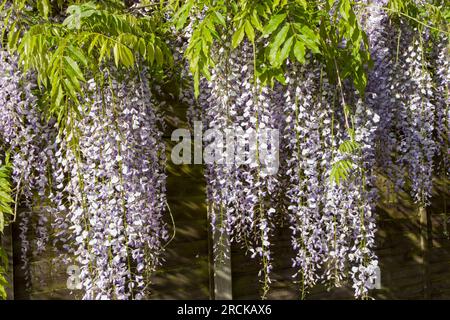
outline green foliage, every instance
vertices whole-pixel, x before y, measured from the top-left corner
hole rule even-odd
[[[333,6],[326,5],[326,10],[330,10],[335,7],[334,13],[327,19],[322,18],[320,27],[322,54],[323,54],[328,76],[332,81],[342,81],[348,78],[352,80],[355,87],[363,97],[367,81],[367,72],[372,64],[370,56],[367,37],[364,31],[359,24],[355,13],[354,6],[350,0],[340,0],[333,3]]]
[[[209,69],[215,65],[211,52],[214,46],[221,46],[230,41],[232,48],[237,48],[245,39],[251,43],[256,43],[257,75],[262,84],[273,84],[274,80],[283,81],[287,61],[304,63],[307,53],[314,54],[326,67],[328,78],[335,82],[350,79],[363,97],[367,81],[367,73],[372,65],[369,52],[367,36],[359,24],[356,13],[356,8],[367,4],[346,0],[325,0],[315,1],[297,0],[293,1],[281,0],[244,0],[238,1],[188,0],[181,6],[178,1],[171,1],[173,9],[177,12],[174,16],[174,23],[179,30],[190,22],[193,29],[193,34],[186,54],[194,78],[196,94],[198,95],[199,80],[202,75],[209,79]],[[426,21],[437,27],[450,18],[449,7],[444,1],[433,1],[437,4],[426,3],[418,6],[414,0],[391,0],[385,9],[393,14],[406,16],[416,21]],[[194,18],[200,13],[204,15],[203,19]],[[231,38],[223,38],[231,32]]]
[[[285,63],[288,58],[292,61],[296,60],[301,63],[305,62],[306,49],[318,55],[321,51],[319,47],[319,36],[316,29],[319,23],[319,15],[316,14],[314,6],[310,5],[303,1],[297,1],[295,4],[291,3],[275,1],[272,7],[276,12],[267,23],[264,28],[263,36],[268,40],[269,44],[265,51],[265,55],[269,64],[269,68],[262,70],[263,79],[265,79],[266,73],[269,80],[272,70],[279,70]]]
[[[343,181],[347,180],[348,177],[351,171],[355,166],[353,162],[350,160],[346,159],[344,160],[340,160],[333,164],[332,169],[330,176],[330,179],[336,183],[336,184],[340,184],[342,180]]]
[[[367,73],[371,66],[367,37],[357,21],[356,9],[368,4],[346,0],[242,0],[238,1],[218,0],[173,0],[156,2],[142,1],[140,7],[153,8],[145,14],[140,14],[137,9],[128,7],[129,2],[116,0],[93,1],[5,0],[0,5],[0,9],[7,8],[3,23],[2,39],[11,52],[16,52],[25,71],[34,69],[42,95],[42,104],[48,116],[57,119],[61,129],[71,126],[70,118],[83,115],[80,108],[86,81],[93,78],[101,85],[104,80],[104,67],[116,67],[127,71],[147,65],[156,78],[164,76],[173,63],[172,53],[166,42],[173,34],[172,26],[179,30],[189,24],[192,29],[192,36],[185,52],[194,81],[195,93],[198,97],[201,76],[210,79],[210,69],[216,64],[214,51],[218,48],[237,49],[245,40],[253,45],[257,77],[262,85],[272,85],[276,80],[284,84],[284,74],[290,62],[304,63],[312,55],[324,65],[330,81],[339,85],[346,79],[351,80],[362,97],[368,80]],[[400,16],[409,18],[412,22],[430,26],[435,30],[447,29],[450,15],[448,1],[436,0],[420,4],[413,0],[390,0],[385,8],[393,17]],[[55,18],[65,14],[64,22],[57,22]],[[172,19],[167,19],[167,13],[172,14]]]
[[[13,210],[11,206],[14,202],[12,197],[11,176],[11,165],[9,161],[9,153],[7,153],[5,159],[5,163],[2,165],[0,161],[0,245],[1,243],[1,237],[3,233],[5,227],[10,220],[10,217],[14,215]],[[7,296],[6,291],[6,287],[8,286],[8,282],[5,276],[8,270],[8,259],[6,251],[0,246],[0,299],[6,299]]]
[[[343,142],[340,145],[338,150],[342,153],[349,154],[353,154],[360,149],[360,146],[356,141],[352,140],[347,140]]]
[[[2,166],[0,162],[0,234],[3,233],[4,228],[8,221],[8,216],[12,216],[14,214],[11,205],[14,201],[11,195],[12,193],[11,180],[10,182],[11,174],[11,165],[9,161],[9,154],[7,154],[5,162]]]
[[[17,52],[24,70],[36,70],[38,83],[42,91],[44,100],[48,102],[47,115],[58,120],[61,129],[70,126],[69,118],[81,115],[80,104],[86,79],[93,78],[101,84],[104,80],[101,68],[113,61],[116,67],[125,69],[140,68],[146,63],[156,73],[173,63],[172,53],[165,41],[167,29],[161,12],[146,16],[137,16],[117,6],[111,6],[92,2],[70,5],[67,9],[67,18],[61,23],[50,22],[49,15],[52,10],[48,1],[42,1],[37,4],[39,15],[33,17],[33,23],[28,23],[30,13],[19,11],[13,6],[10,10],[22,15],[9,29],[8,38],[8,47],[13,52]]]
[[[8,257],[6,251],[2,248],[0,246],[0,299],[4,299],[3,300],[7,298],[6,287],[10,286],[6,278],[6,274],[8,270]]]
[[[209,9],[201,21],[192,21],[195,25],[191,39],[185,53],[186,58],[190,61],[190,70],[193,76],[196,97],[198,96],[200,79],[201,75],[205,76],[207,79],[211,79],[209,69],[214,66],[211,51],[214,43],[222,40],[218,31],[220,27],[223,31],[227,26],[224,16],[226,16],[227,9],[223,1],[219,1]],[[175,13],[174,18],[175,26],[179,29],[183,28],[188,19],[194,13],[204,7],[198,7],[198,1],[189,0]]]
[[[244,0],[239,2],[190,0],[179,8],[174,17],[176,27],[181,28],[188,22],[192,22],[193,34],[186,55],[191,67],[195,82],[197,95],[200,75],[209,78],[209,69],[215,65],[210,51],[216,45],[220,46],[225,42],[231,41],[232,48],[236,48],[245,40],[256,44],[257,75],[262,84],[273,84],[274,80],[284,82],[284,73],[288,60],[304,63],[306,54],[311,53],[326,64],[330,79],[336,79],[336,65],[342,79],[351,78],[362,95],[367,82],[366,73],[371,61],[368,50],[367,37],[358,24],[352,3],[348,0],[327,1],[307,1],[303,0],[291,1],[270,0],[258,1]],[[191,19],[192,13],[204,12],[203,20]],[[232,32],[231,39],[224,39],[222,35],[226,35]],[[333,11],[331,7],[339,9]],[[229,17],[229,22],[224,17]]]
[[[135,68],[146,62],[158,75],[165,74],[164,69],[172,65],[172,54],[165,41],[171,35],[170,26],[181,29],[189,23],[194,31],[184,56],[189,60],[197,96],[201,76],[210,79],[210,70],[215,64],[212,49],[228,44],[235,49],[245,40],[255,44],[256,74],[263,85],[272,84],[277,80],[283,83],[287,61],[305,63],[307,54],[312,54],[326,66],[328,78],[332,81],[351,79],[362,96],[368,79],[367,72],[371,65],[366,35],[359,25],[354,8],[364,4],[346,0],[289,1],[285,0],[189,0],[185,1],[173,0],[158,3],[142,1],[142,7],[154,7],[145,15],[140,15],[126,6],[127,2],[115,0],[90,2],[77,1],[15,0],[8,10],[5,25],[13,13],[15,18],[4,38],[10,50],[19,54],[25,69],[37,70],[38,81],[49,103],[48,116],[57,118],[62,129],[66,124],[69,115],[80,115],[79,105],[86,79],[96,76],[101,81],[99,69],[111,61],[118,67]],[[413,0],[391,0],[386,8],[390,13],[409,16],[413,19],[424,19],[437,25],[450,16],[448,7],[443,0],[418,6]],[[67,15],[63,23],[55,23],[52,15],[60,14],[65,11]],[[165,12],[173,12],[173,19],[168,21],[165,17]],[[32,10],[26,10],[25,5],[31,6]]]

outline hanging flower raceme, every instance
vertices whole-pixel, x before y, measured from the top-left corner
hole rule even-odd
[[[17,58],[0,48],[0,146],[12,153],[13,181],[19,206],[23,265],[29,271],[28,258],[43,252],[50,238],[47,226],[52,225],[55,250],[65,249],[61,262],[80,265],[80,277],[85,299],[140,299],[148,297],[152,275],[161,262],[168,233],[163,218],[166,208],[165,147],[163,141],[164,124],[156,101],[168,98],[189,106],[187,116],[190,126],[196,120],[203,120],[206,191],[217,260],[223,259],[231,242],[244,247],[251,256],[259,258],[263,298],[267,296],[273,273],[273,232],[279,221],[287,222],[292,232],[293,264],[302,299],[310,288],[322,282],[337,287],[350,282],[356,298],[368,297],[378,269],[375,251],[375,207],[377,200],[375,173],[388,177],[397,190],[406,188],[422,208],[428,204],[432,191],[432,179],[437,167],[448,178],[449,69],[447,39],[436,43],[423,23],[416,26],[382,8],[388,0],[363,0],[355,2],[341,1],[311,10],[310,4],[240,2],[235,5],[225,2],[190,2],[180,6],[180,12],[163,11],[156,1],[128,6],[127,14],[131,21],[111,18],[116,29],[97,34],[88,50],[94,56],[99,52],[103,72],[87,83],[91,59],[83,59],[85,42],[77,49],[78,40],[64,50],[52,41],[59,30],[49,25],[48,48],[61,50],[78,87],[83,87],[85,94],[76,93],[65,77],[52,78],[53,92],[39,92],[34,74],[20,72]],[[172,30],[174,36],[166,41],[167,47],[173,47],[175,66],[165,69],[164,59],[171,57],[158,45],[136,42],[140,56],[133,54],[128,47],[136,36],[122,31],[136,31],[132,14],[145,17],[153,36]],[[96,15],[108,17],[120,13],[119,7],[97,13],[91,4],[72,7],[72,14],[59,27],[75,39],[85,31],[87,19]],[[150,73],[179,85],[178,91],[163,92],[164,85],[151,87]],[[9,34],[10,48],[25,43],[18,28]],[[156,67],[154,72],[144,69],[129,71],[141,58]],[[50,103],[61,119],[47,121],[43,114]],[[274,75],[279,81],[283,72],[287,82],[270,87],[262,84]],[[152,14],[163,16],[164,27],[159,30],[153,24]],[[104,69],[109,50],[114,54],[116,66]],[[369,63],[366,49],[370,51],[373,68],[367,72],[367,85],[363,70]],[[28,63],[44,80],[49,68],[37,68]],[[181,32],[176,30],[189,19],[190,23]],[[63,17],[52,16],[48,21],[62,21]],[[166,30],[165,22],[176,21]],[[361,25],[369,38],[366,44]],[[183,54],[191,61],[190,71]],[[36,239],[31,241],[29,235],[33,231]]]
[[[48,194],[49,177],[48,170],[54,162],[54,147],[52,142],[56,136],[56,131],[53,127],[53,121],[47,122],[39,110],[37,98],[33,93],[35,82],[33,76],[24,74],[20,71],[16,57],[1,49],[0,54],[0,139],[5,149],[9,149],[12,155],[13,181],[15,186],[16,200],[15,208],[20,208],[19,216],[20,224],[21,254],[27,285],[30,284],[28,260],[30,256],[36,256],[43,252],[48,241],[48,222],[49,217],[45,207],[48,202],[46,198]],[[33,229],[35,233],[32,240],[29,240],[32,220],[37,224]],[[36,207],[41,207],[38,211],[33,211]]]
[[[329,84],[324,71],[317,62],[309,62],[302,66],[293,65],[288,76],[288,86],[285,96],[284,110],[286,118],[286,125],[283,136],[288,152],[287,163],[288,169],[286,173],[290,178],[286,187],[289,204],[289,214],[292,233],[292,246],[297,253],[292,265],[299,271],[296,276],[299,280],[302,298],[306,291],[320,281],[325,280],[333,285],[341,286],[349,272],[357,298],[366,296],[374,280],[377,261],[374,252],[375,219],[373,209],[376,194],[374,190],[374,142],[376,127],[379,117],[360,100],[350,101],[357,106],[353,119],[356,129],[354,136],[348,137],[353,128],[347,128],[343,108],[338,101],[338,87]],[[333,176],[333,164],[346,162],[353,167],[348,178],[338,184]],[[358,154],[340,145],[357,144]],[[346,91],[347,101],[355,94]]]
[[[179,101],[188,107],[186,113],[188,126],[192,129],[195,121],[200,121],[202,116],[202,110],[201,105],[205,105],[206,101],[196,101],[194,90],[194,85],[192,77],[190,75],[189,66],[188,62],[183,59],[183,54],[186,52],[193,30],[192,31],[193,20],[187,27],[180,31],[176,31],[175,27],[173,27],[173,32],[176,36],[176,40],[174,43],[174,64],[180,67],[178,71],[180,74],[176,76],[179,80]],[[203,79],[202,89],[208,89],[204,79]],[[204,92],[199,98],[200,100],[208,95]],[[196,18],[200,21],[203,18],[201,14]]]
[[[81,279],[86,299],[140,299],[148,296],[148,286],[152,273],[159,264],[167,234],[163,217],[166,208],[165,189],[165,150],[162,140],[161,119],[153,100],[146,73],[142,72],[134,78],[121,79],[115,78],[110,74],[106,75],[107,86],[100,87],[91,81],[85,109],[86,115],[81,120],[73,119],[77,129],[67,133],[64,140],[59,145],[58,159],[59,167],[55,171],[55,180],[61,182],[54,196],[58,210],[67,210],[66,221],[59,220],[59,229],[69,227],[71,233],[63,232],[62,237],[67,237],[65,244],[75,243],[74,251],[77,261],[81,266]],[[61,199],[67,199],[68,205],[62,203]]]
[[[387,12],[378,6],[385,4],[384,0],[371,2],[376,6],[370,6],[365,10],[367,11],[363,25],[368,37],[373,68],[369,71],[368,78],[368,84],[366,90],[367,103],[380,115],[383,115],[378,123],[377,136],[378,149],[377,150],[377,166],[383,169],[387,176],[393,179],[400,176],[399,169],[395,162],[393,155],[396,147],[398,143],[397,136],[392,130],[394,124],[397,105],[392,103],[394,100],[393,94],[392,79],[395,75],[393,71],[397,54],[392,50],[396,45],[397,39],[391,35],[396,33]],[[397,184],[401,185],[401,178]]]
[[[438,148],[438,155],[441,160],[438,164],[438,169],[448,178],[450,168],[449,157],[449,146],[450,134],[449,130],[450,112],[450,88],[449,84],[450,80],[450,69],[449,54],[448,50],[449,44],[447,37],[440,37],[437,42],[433,47],[433,55],[430,60],[434,61],[433,68],[435,70],[434,78],[436,113],[436,121],[435,125],[436,135],[436,140]]]
[[[287,188],[287,195],[289,202],[290,221],[292,232],[292,245],[297,254],[294,260],[293,266],[299,269],[301,286],[305,288],[313,286],[318,281],[318,272],[324,259],[323,230],[320,221],[319,208],[320,196],[322,192],[320,182],[320,173],[318,169],[322,151],[320,137],[317,107],[317,97],[320,93],[315,78],[315,70],[308,71],[306,66],[299,70],[294,64],[292,72],[288,76],[288,89],[285,95],[284,109],[287,124],[284,133],[284,138],[289,154],[287,161],[288,169],[286,173],[290,178]]]
[[[397,169],[393,178],[397,188],[403,187],[405,182],[409,182],[412,196],[416,202],[426,205],[431,194],[432,184],[433,158],[436,152],[436,145],[434,141],[435,110],[436,106],[433,102],[432,80],[428,68],[425,50],[426,44],[426,34],[419,30],[413,29],[404,22],[400,21],[401,33],[398,34],[397,40],[398,44],[390,48],[391,52],[396,52],[396,60],[392,68],[389,80],[391,97],[390,102],[390,111],[393,116],[392,122],[388,125],[383,119],[386,129],[390,127],[389,135],[394,138],[388,141],[390,147],[396,141],[394,159]],[[404,180],[406,175],[408,179]]]
[[[449,103],[445,101],[442,86],[434,86],[433,81],[445,85],[449,65],[442,61],[441,67],[432,64],[427,52],[430,45],[434,47],[433,51],[438,61],[440,47],[433,45],[429,30],[422,28],[415,28],[403,18],[393,19],[379,6],[385,4],[385,1],[374,1],[375,6],[368,6],[368,14],[364,23],[370,42],[370,48],[374,67],[369,73],[366,102],[382,116],[378,125],[377,141],[378,145],[377,164],[380,173],[385,175],[392,181],[396,191],[405,188],[409,189],[414,200],[421,205],[427,205],[432,189],[433,160],[438,150],[436,141],[442,142],[437,145],[445,145],[445,113]],[[445,167],[446,152],[441,149],[442,167]],[[436,70],[434,80],[429,70]]]
[[[349,208],[348,214],[350,229],[350,243],[348,256],[351,268],[351,276],[356,297],[367,297],[369,292],[375,282],[378,266],[378,260],[374,252],[375,246],[376,219],[375,212],[375,207],[377,200],[377,190],[375,186],[376,179],[375,172],[375,151],[377,127],[380,117],[370,106],[357,97],[357,93],[355,91],[355,103],[356,107],[354,119],[355,127],[355,140],[359,145],[357,153],[354,157],[354,161],[357,166],[354,174],[345,182],[343,187],[347,190],[348,198],[348,202],[344,204],[344,208]]]
[[[355,169],[355,177],[339,186],[332,182],[332,164],[349,157],[337,150],[339,145],[349,138],[342,111],[336,110],[343,107],[336,102],[337,89],[329,84],[323,70],[314,62],[299,69],[294,65],[288,79],[288,87],[276,86],[274,91],[254,85],[252,51],[245,42],[237,51],[226,47],[218,49],[216,53],[219,60],[212,72],[212,78],[208,88],[203,87],[200,101],[204,101],[204,115],[209,128],[217,129],[222,132],[237,124],[243,133],[250,129],[278,129],[284,126],[281,156],[289,168],[281,170],[279,175],[268,175],[263,172],[261,163],[248,162],[240,166],[235,159],[215,158],[216,163],[207,165],[206,173],[210,216],[220,243],[230,237],[232,241],[246,244],[253,256],[261,256],[263,267],[260,274],[264,280],[263,296],[267,294],[272,266],[270,242],[270,234],[274,227],[274,216],[278,208],[283,208],[284,197],[277,193],[277,188],[287,188],[291,227],[293,231],[292,244],[297,253],[293,266],[298,269],[303,293],[322,279],[326,279],[339,286],[350,269],[357,297],[365,296],[375,276],[376,258],[373,252],[375,227],[373,209],[374,198],[373,187],[373,154],[369,152],[364,156],[353,155],[352,161],[361,166],[359,171]],[[358,116],[354,120],[363,127],[355,136],[363,146],[364,150],[373,150],[376,124],[378,116],[360,106]],[[250,144],[244,153],[244,159],[259,149],[258,140],[255,145]],[[213,149],[218,150],[231,146],[220,139]]]
[[[249,43],[245,43],[237,50],[231,49],[230,45],[217,49],[216,56],[219,60],[212,72],[212,80],[208,87],[202,87],[200,99],[204,111],[205,129],[213,129],[224,134],[219,141],[215,141],[210,155],[213,163],[207,164],[206,173],[209,210],[213,229],[220,241],[227,243],[229,238],[234,242],[243,244],[253,255],[261,257],[262,267],[260,275],[264,284],[263,297],[266,293],[270,282],[271,262],[270,236],[272,228],[272,219],[275,212],[273,195],[277,192],[278,182],[274,166],[273,155],[277,153],[278,144],[275,143],[274,129],[278,129],[279,114],[268,89],[260,87],[255,81],[253,66],[253,52]],[[205,136],[208,141],[218,138]],[[225,151],[221,153],[215,153],[213,149]]]

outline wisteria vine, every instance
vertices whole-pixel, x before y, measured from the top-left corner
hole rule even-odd
[[[418,8],[440,8],[426,1],[297,1],[191,1],[170,1],[166,9],[156,1],[108,1],[109,5],[84,3],[52,8],[46,0],[35,11],[24,1],[5,1],[0,52],[0,148],[11,156],[14,205],[11,221],[19,220],[22,262],[26,279],[30,282],[29,258],[43,253],[49,245],[64,252],[59,263],[80,265],[80,280],[84,299],[149,299],[152,276],[162,262],[164,249],[169,237],[165,220],[167,210],[165,130],[162,89],[169,83],[178,84],[178,102],[189,105],[188,119],[203,121],[203,130],[214,129],[224,133],[225,141],[206,135],[204,139],[211,144],[204,154],[215,161],[205,164],[207,204],[215,244],[214,257],[217,261],[231,254],[226,248],[235,242],[260,262],[261,298],[268,298],[274,269],[275,229],[287,222],[291,232],[293,279],[298,285],[300,299],[319,282],[332,286],[351,285],[357,298],[369,298],[379,264],[375,252],[377,176],[387,177],[395,191],[407,190],[420,209],[429,205],[433,189],[433,178],[437,173],[449,182],[449,85],[448,32],[409,15]],[[19,19],[36,13],[37,26],[24,24]],[[278,154],[279,164],[275,169],[267,154]],[[265,136],[266,129],[279,132],[279,136]]]

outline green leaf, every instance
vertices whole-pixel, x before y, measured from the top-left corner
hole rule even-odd
[[[10,180],[11,171],[10,168],[9,159],[10,155],[8,150],[5,154],[5,164],[0,166],[0,233],[2,233],[4,229],[6,223],[5,218],[5,214],[13,215],[13,211],[10,206],[14,201],[11,194],[12,190]],[[0,246],[0,262],[3,260],[2,256],[3,252]],[[0,275],[1,277],[2,267],[1,262],[0,265]],[[0,287],[1,285],[1,278],[0,280]]]
[[[80,29],[81,27],[81,10],[80,6],[74,5],[68,7],[67,11],[69,15],[68,16],[63,22],[63,26],[67,26],[68,29]]]
[[[189,15],[191,9],[193,5],[193,1],[188,1],[182,6],[176,14],[175,17],[175,21],[176,21],[175,25],[176,29],[181,30],[179,29],[183,28]]]
[[[66,89],[70,96],[74,101],[78,101],[77,95],[77,91],[74,88],[72,82],[68,79],[64,79],[64,81],[63,82]]]
[[[276,6],[277,8],[280,3],[280,0],[273,0],[272,7],[272,9],[276,9]]]
[[[88,62],[86,57],[80,48],[71,45],[67,47],[69,51],[75,57],[77,61],[81,62],[82,64],[86,66],[88,63]]]
[[[0,210],[0,233],[3,233],[5,225],[5,221],[3,213]],[[1,289],[1,284],[0,287]]]
[[[211,81],[211,75],[209,70],[208,65],[204,64],[202,67],[202,72],[207,80],[210,81]]]
[[[226,26],[226,22],[225,19],[221,13],[217,11],[214,11],[215,17],[216,15],[217,20],[221,25]]]
[[[208,43],[212,43],[213,41],[213,39],[209,30],[206,27],[202,29],[202,35],[205,41],[202,42],[206,45]]]
[[[138,42],[138,46],[139,52],[142,57],[145,57],[146,55],[146,49],[145,40],[142,38],[140,38]]]
[[[245,24],[245,32],[249,40],[253,43],[255,39],[255,35],[254,30],[250,22],[250,21],[247,20]]]
[[[233,34],[232,39],[232,47],[235,48],[242,42],[244,35],[244,24]]]
[[[66,65],[70,68],[66,71],[72,71],[76,77],[77,78],[83,81],[85,81],[84,75],[83,74],[78,65],[76,61],[74,61],[71,57],[67,56],[64,56],[64,58],[67,64]]]
[[[114,46],[113,51],[115,64],[117,68],[119,66],[120,56],[119,49],[119,45],[117,42]]]
[[[39,12],[42,17],[46,20],[48,19],[48,17],[50,10],[50,5],[48,0],[38,0],[37,3],[37,7]]]
[[[335,182],[336,184],[340,184],[341,180],[346,180],[353,166],[354,165],[352,161],[348,160],[340,160],[333,164],[330,176],[330,180]]]
[[[134,65],[134,56],[132,52],[129,48],[124,45],[121,45],[120,48],[120,59],[122,63],[123,63],[125,67],[130,67]]]
[[[11,196],[7,193],[1,190],[0,191],[0,202],[2,202],[6,204],[14,202],[14,201]]]
[[[0,285],[0,298],[5,299],[7,298],[7,294],[5,289],[3,285]]]
[[[14,22],[10,29],[8,36],[8,48],[13,51],[14,50],[17,48],[17,43],[19,38],[20,32],[20,27],[19,29],[16,25],[16,22]]]
[[[364,71],[362,67],[358,67],[354,72],[353,77],[353,82],[356,88],[361,96],[364,96],[365,90],[367,83],[367,75],[365,71]]]
[[[13,211],[9,205],[0,203],[0,212],[5,213],[12,215],[13,215]]]
[[[303,42],[297,40],[294,46],[294,56],[296,57],[297,61],[303,64],[304,62],[305,64],[305,47],[303,43]]]
[[[340,152],[349,154],[353,153],[359,149],[360,147],[360,146],[356,141],[352,140],[346,140],[340,144],[339,149]]]
[[[193,74],[194,82],[194,94],[196,98],[199,96],[199,92],[200,78],[199,80],[200,76],[199,71],[198,71]]]
[[[290,27],[287,23],[277,34],[274,39],[270,47],[269,56],[269,61],[274,65],[279,65],[282,63],[278,61],[277,61],[279,57],[278,52],[280,47],[283,43],[286,38],[287,35]]]
[[[272,47],[276,47],[276,48],[280,47],[286,38],[287,35],[290,27],[289,24],[286,24],[277,34],[274,39],[273,44],[272,42]]]
[[[253,13],[250,18],[252,23],[255,28],[261,32],[265,31],[264,30],[264,28],[261,23],[257,12],[258,11],[254,10]]]
[[[343,19],[347,21],[349,19],[351,7],[350,2],[347,0],[341,0],[339,11]]]
[[[286,14],[280,14],[273,16],[268,23],[264,28],[263,34],[266,35],[268,35],[275,31],[278,27],[284,20],[286,18]]]
[[[103,42],[101,46],[99,58],[99,62],[100,64],[103,60],[105,56],[110,56],[110,49],[108,40],[102,39]]]
[[[147,59],[150,63],[152,65],[154,61],[155,57],[155,52],[154,47],[152,43],[148,43],[147,46]]]
[[[279,72],[281,73],[276,74],[275,76],[276,80],[282,84],[282,85],[286,85],[287,83],[286,84],[286,79],[283,73]]]
[[[280,55],[280,63],[283,63],[287,58],[288,57],[293,44],[294,36],[290,36],[285,42],[281,50]]]
[[[296,0],[302,5],[303,9],[307,9],[307,7],[308,5],[306,0]]]
[[[54,104],[57,106],[60,106],[61,104],[61,102],[64,96],[64,93],[61,85],[60,84],[57,88],[57,93]]]
[[[164,59],[163,54],[159,46],[155,46],[155,57],[156,61],[159,66],[162,66],[164,62]]]
[[[315,33],[312,29],[305,25],[300,25],[296,24],[296,30],[301,33],[298,35],[300,39],[302,39],[305,45],[315,53],[320,53],[319,44],[319,38],[316,32]]]
[[[183,28],[185,24],[187,19],[189,16],[189,10],[185,10],[180,14],[175,26],[177,30],[179,30]]]
[[[95,36],[92,40],[90,45],[89,46],[88,51],[89,56],[96,45],[98,40],[100,36],[101,35],[95,35]]]

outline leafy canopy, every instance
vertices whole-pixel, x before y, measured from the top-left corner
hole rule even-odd
[[[61,128],[67,127],[72,116],[81,116],[80,103],[84,91],[83,86],[87,79],[93,78],[101,85],[104,81],[103,67],[110,67],[112,62],[116,68],[131,69],[148,65],[154,74],[162,74],[162,70],[173,63],[172,53],[165,41],[168,30],[162,12],[156,10],[153,14],[139,16],[128,10],[116,0],[112,6],[108,3],[101,2],[97,3],[91,2],[70,5],[66,10],[67,16],[62,22],[56,22],[49,17],[52,10],[48,1],[38,1],[39,15],[35,15],[23,9],[24,1],[11,6],[10,13],[18,16],[10,26],[7,38],[7,44],[10,51],[18,53],[22,65],[25,71],[31,70],[36,72],[38,84],[42,91],[48,117],[56,118]],[[28,22],[32,16],[33,23]]]

